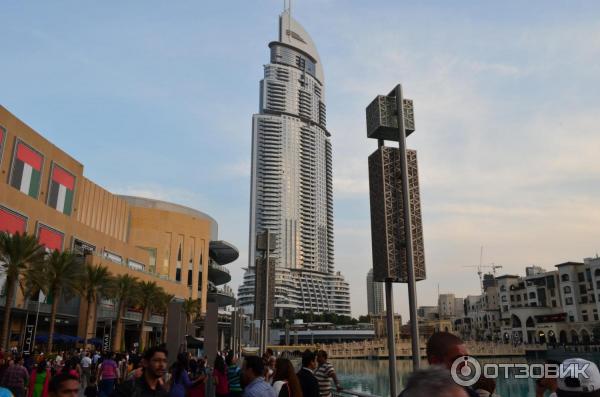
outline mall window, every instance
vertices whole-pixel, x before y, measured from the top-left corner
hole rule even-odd
[[[552,289],[549,289],[551,298],[552,297],[556,297],[555,296],[556,293],[554,288],[550,288]]]
[[[143,263],[130,259],[128,259],[128,267],[134,270],[140,271],[144,271],[145,266],[144,265]]]
[[[578,281],[580,282],[584,282],[585,280],[585,276],[583,272],[579,272],[578,275]]]
[[[193,264],[194,254],[195,242],[195,238],[192,237],[190,240],[190,252],[188,264],[187,281],[188,288],[189,287],[191,287],[193,283]]]
[[[529,294],[529,298],[531,299],[535,299],[536,297],[536,296],[535,292],[530,292]]]
[[[587,289],[585,284],[581,284],[580,286],[579,284],[579,290],[580,294],[585,294],[587,293]]]
[[[571,293],[571,287],[569,286],[565,286],[563,289],[564,293],[567,294]]]
[[[565,274],[561,275],[561,281],[565,282],[568,281],[569,281],[569,276],[568,274]]]
[[[182,262],[183,240],[183,235],[179,235],[178,238],[178,247],[176,263],[176,271],[175,278],[176,282],[181,282],[182,270]]]
[[[106,259],[118,264],[123,264],[123,260],[122,256],[116,253],[109,251],[105,249],[103,252],[103,257]]]
[[[573,303],[573,299],[572,297],[568,297],[565,299],[566,305],[572,305]]]
[[[73,240],[73,253],[78,256],[94,255],[96,248],[95,246],[91,244],[75,238]]]

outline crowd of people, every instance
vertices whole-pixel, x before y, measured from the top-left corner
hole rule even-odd
[[[339,391],[340,385],[333,366],[329,363],[325,351],[304,351],[301,366],[297,372],[290,358],[275,355],[269,348],[262,357],[254,356],[244,357],[240,368],[237,356],[231,351],[219,352],[210,367],[206,357],[193,357],[188,351],[177,354],[175,362],[170,366],[167,349],[159,346],[148,349],[141,355],[135,353],[118,354],[84,350],[69,352],[62,351],[51,357],[46,357],[42,354],[24,356],[14,352],[0,352],[0,397],[105,397],[207,397],[207,390],[214,391],[215,397],[330,397],[334,386]]]
[[[71,352],[60,352],[52,357],[46,357],[42,354],[23,356],[15,352],[0,352],[0,397],[212,397],[213,393],[217,397],[331,397],[334,390],[342,390],[336,371],[330,363],[326,351],[305,350],[297,369],[285,355],[276,356],[269,348],[262,357],[246,355],[239,366],[238,357],[231,351],[219,352],[210,366],[206,357],[193,357],[188,351],[177,354],[172,366],[166,348],[159,346],[147,349],[143,354],[117,354],[83,350]],[[439,331],[428,340],[426,351],[429,367],[412,372],[399,397],[433,396],[440,397],[497,397],[495,379],[481,377],[473,386],[460,386],[450,372],[456,370],[455,361],[470,354],[464,342],[454,334]],[[580,358],[565,360],[562,365],[575,365],[586,370],[569,377],[544,377],[536,381],[536,397],[600,397],[600,371],[594,363]],[[546,363],[560,366],[559,361]]]

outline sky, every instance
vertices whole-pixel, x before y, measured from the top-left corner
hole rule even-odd
[[[600,252],[600,49],[600,3],[595,1],[463,1],[295,0],[291,12],[315,40],[325,72],[328,129],[332,132],[334,174],[335,264],[351,285],[352,314],[366,314],[366,273],[372,265],[371,256],[367,161],[377,142],[366,139],[365,108],[376,95],[388,93],[398,82],[403,84],[405,96],[414,100],[417,131],[408,138],[408,147],[418,150],[427,278],[417,284],[418,305],[437,305],[437,293],[476,294],[480,291],[476,271],[483,245],[483,265],[503,265],[497,273],[524,274],[524,267],[536,264],[549,270],[562,261],[581,261]],[[269,58],[268,43],[276,39],[283,0],[173,1],[144,0],[89,2],[55,0],[51,2],[4,1],[1,8],[3,30],[0,36],[0,103],[52,142],[83,163],[85,176],[113,192],[158,198],[190,206],[212,215],[219,222],[219,236],[240,248],[240,259],[230,265],[236,291],[247,263],[248,238],[251,117],[258,109],[259,82]],[[408,319],[406,286],[395,286],[395,306]]]

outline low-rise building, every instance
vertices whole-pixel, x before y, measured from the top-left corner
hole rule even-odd
[[[217,222],[207,214],[185,206],[147,198],[115,195],[84,176],[84,165],[36,132],[0,105],[0,228],[1,232],[34,234],[48,250],[70,250],[95,264],[102,264],[114,275],[129,274],[143,281],[152,281],[180,300],[188,298],[200,299],[202,315],[206,313],[209,302],[217,300],[221,306],[234,303],[233,294],[217,287],[231,281],[229,271],[222,266],[238,258],[238,249],[219,239]],[[111,329],[117,315],[114,302],[102,299],[96,308],[87,308],[84,300],[76,298],[59,302],[56,333],[84,337],[101,335]],[[30,325],[39,311],[38,335],[47,332],[50,306],[38,297],[25,298],[17,287],[17,298],[12,309],[10,339],[12,344],[21,345],[27,320]],[[133,305],[124,312],[124,346],[129,347],[136,341],[141,320],[140,310]],[[144,322],[141,345],[160,340],[163,320],[161,313],[154,312]],[[89,328],[85,328],[87,313],[97,313]],[[4,309],[4,296],[0,300],[0,312]],[[0,288],[5,283],[0,274]],[[112,346],[116,351],[123,346]]]

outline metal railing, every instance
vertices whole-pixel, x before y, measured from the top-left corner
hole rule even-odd
[[[378,396],[372,395],[364,393],[348,390],[345,390],[335,391],[336,390],[332,391],[332,397],[345,397],[349,396],[364,397],[380,397]]]
[[[213,268],[215,270],[227,273],[228,274],[230,274],[230,271],[224,266],[218,264],[214,262],[209,262],[209,268]]]

